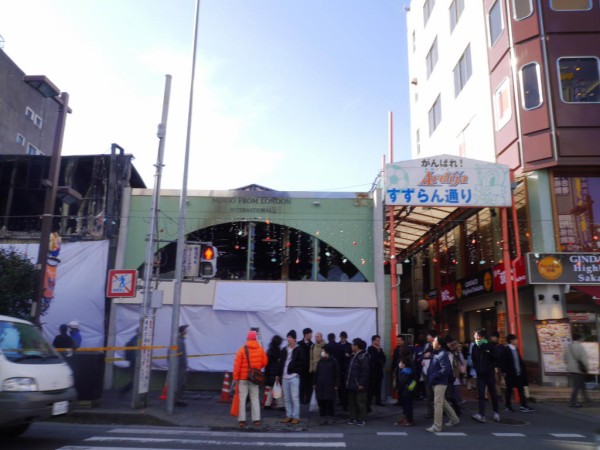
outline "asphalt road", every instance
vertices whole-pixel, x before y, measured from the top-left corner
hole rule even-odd
[[[372,423],[363,428],[352,426],[341,422],[334,426],[316,426],[304,431],[287,432],[277,431],[240,431],[236,429],[221,431],[173,427],[71,424],[67,423],[47,422],[34,424],[22,437],[1,442],[0,448],[8,450],[94,450],[157,449],[170,450],[238,448],[336,448],[359,449],[388,449],[401,447],[447,449],[475,448],[511,450],[554,449],[594,450],[599,448],[600,440],[596,441],[597,418],[585,418],[563,414],[552,406],[537,405],[536,412],[528,414],[516,413],[506,417],[505,423],[476,424],[468,415],[463,415],[462,422],[457,427],[445,429],[443,433],[431,434],[424,430],[431,423],[417,416],[418,425],[411,428],[398,428],[387,422]]]

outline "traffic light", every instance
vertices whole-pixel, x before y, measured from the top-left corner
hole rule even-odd
[[[216,275],[217,271],[217,267],[218,251],[216,247],[207,244],[203,244],[201,249],[200,270],[200,277],[205,278],[212,278]]]

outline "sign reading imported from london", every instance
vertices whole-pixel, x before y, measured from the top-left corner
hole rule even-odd
[[[385,170],[386,205],[415,206],[488,207],[510,207],[512,202],[509,166],[449,155],[431,157],[398,162],[387,164]]]

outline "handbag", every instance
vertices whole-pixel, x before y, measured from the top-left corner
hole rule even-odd
[[[244,347],[249,369],[248,372],[248,381],[256,385],[262,386],[265,381],[265,375],[260,369],[252,368],[250,364],[248,348],[249,347],[245,346]]]

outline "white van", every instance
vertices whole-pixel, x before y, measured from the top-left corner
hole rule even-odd
[[[72,370],[65,361],[43,337],[40,332],[32,323],[19,319],[0,315],[0,437],[17,436],[26,431],[31,423],[67,413],[77,398]]]

